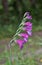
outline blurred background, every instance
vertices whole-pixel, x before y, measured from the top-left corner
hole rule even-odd
[[[38,65],[42,65],[42,0],[0,0],[0,65]],[[10,39],[11,40],[13,36],[16,32],[16,31],[18,28],[18,27],[22,20],[23,16],[25,12],[30,12],[30,13],[32,16],[32,21],[31,21],[33,25],[33,30],[32,28],[33,33],[32,37],[29,38],[28,41],[24,46],[22,50],[21,51],[18,45],[13,46],[15,45],[13,44],[14,45],[9,48],[8,44],[9,46],[9,43]],[[10,56],[11,58],[9,61]],[[12,64],[11,63],[12,60]]]
[[[19,24],[20,24],[22,19],[25,12],[29,11],[32,16],[33,19],[32,20],[33,25],[37,30],[37,27],[35,26],[39,26],[40,31],[42,28],[41,29],[42,23],[42,0],[0,0],[0,39],[3,38],[8,37],[12,37],[13,35],[13,33],[14,35],[17,29]]]

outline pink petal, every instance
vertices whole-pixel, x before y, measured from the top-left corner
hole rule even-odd
[[[24,38],[25,43],[29,40],[26,38]]]
[[[32,19],[32,16],[26,16],[27,19]]]
[[[20,36],[26,38],[28,38],[28,34],[26,33],[19,33],[21,34],[17,34]]]
[[[23,27],[23,30],[27,31],[31,31],[32,29],[32,27]]]
[[[30,22],[25,22],[24,25],[32,26],[32,23]]]

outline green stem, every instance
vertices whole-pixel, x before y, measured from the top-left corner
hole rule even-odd
[[[12,56],[11,45],[12,44],[14,40],[12,39],[9,43],[9,57],[10,65],[12,65]]]
[[[11,43],[10,45],[10,65],[12,65],[12,56],[11,47]]]

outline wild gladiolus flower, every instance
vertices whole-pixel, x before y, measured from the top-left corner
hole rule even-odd
[[[32,19],[32,16],[28,15],[30,16],[26,16],[27,19]]]
[[[30,20],[32,19],[32,17],[29,12],[27,12],[24,14],[24,18],[25,17]]]
[[[32,36],[32,23],[30,22],[26,22],[24,23],[25,27],[24,25],[23,30],[27,32],[29,36]]]
[[[30,22],[25,22],[24,25],[28,26],[32,26],[32,23]]]
[[[27,21],[27,20],[31,20],[32,19],[32,16],[29,14],[29,12],[26,12],[23,17],[22,23],[19,26],[18,30],[16,31],[16,34],[14,35],[14,40],[19,45],[20,49],[22,49],[24,44],[28,41],[28,38],[29,36],[32,36],[32,23],[30,21]],[[19,38],[17,39],[17,37]],[[22,32],[22,31],[24,31]],[[27,22],[26,21],[27,21]],[[19,37],[18,36],[19,36]],[[19,39],[20,38],[20,39]]]
[[[32,27],[23,27],[23,30],[26,31],[31,31],[32,29]]]
[[[23,48],[23,44],[26,42],[23,40],[20,39],[16,40],[16,42],[19,46],[21,50]]]
[[[32,30],[31,32],[32,28],[28,28],[26,27],[22,29],[27,32],[29,36],[32,36]]]
[[[9,44],[10,50],[10,56],[11,56],[11,43],[15,42],[15,43],[19,45],[20,49],[22,49],[24,44],[28,41],[29,36],[32,36],[32,23],[30,22],[32,19],[32,17],[29,12],[26,12],[23,17],[23,19],[20,25],[19,26],[19,27],[16,32],[16,33],[13,37]],[[11,57],[10,57],[10,61],[11,61]],[[28,20],[28,21],[27,22],[27,20]],[[12,64],[11,63],[11,65],[12,65]]]
[[[23,44],[25,44],[28,40],[29,39],[24,37],[23,40],[19,39],[15,41],[19,46],[21,50],[23,48]]]
[[[17,35],[24,38],[22,40],[20,39],[16,40],[16,42],[19,46],[21,50],[23,48],[23,44],[27,42],[28,40],[28,34],[26,33],[21,33]]]
[[[18,36],[26,38],[28,38],[28,34],[26,33],[21,33],[19,34],[18,35]]]

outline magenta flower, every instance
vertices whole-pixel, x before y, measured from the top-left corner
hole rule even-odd
[[[26,33],[22,33],[18,34],[20,37],[28,38],[28,34]]]
[[[32,16],[28,15],[30,16],[26,16],[27,19],[32,19]]]
[[[32,19],[32,17],[29,12],[27,12],[24,14],[24,18],[25,17],[28,19]]]
[[[25,22],[24,25],[28,26],[32,26],[32,23],[30,22]]]
[[[22,49],[24,44],[28,41],[28,38],[23,38],[23,40],[20,39],[16,40],[16,42],[19,46],[21,50]]]
[[[20,39],[16,40],[16,42],[19,46],[21,50],[23,48],[23,44],[26,42],[23,40]]]
[[[29,34],[27,35],[32,36],[32,30],[31,32],[32,28],[23,28],[23,30],[24,30]]]
[[[31,31],[32,29],[32,23],[28,22],[24,23],[24,25],[27,25],[23,27],[23,30],[27,31]]]
[[[32,29],[32,27],[26,26],[28,27],[23,27],[23,30],[26,31],[31,31]]]
[[[32,23],[30,22],[26,22],[24,23],[25,27],[24,25],[23,30],[27,32],[29,36],[32,36],[32,31],[31,33],[32,29]]]

